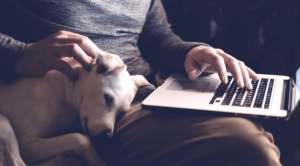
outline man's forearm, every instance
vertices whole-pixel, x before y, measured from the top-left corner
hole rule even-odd
[[[14,70],[16,66],[19,59],[20,59],[25,48],[25,43],[18,41],[6,35],[0,33],[0,81],[7,82],[8,82],[12,81],[14,73]]]
[[[183,72],[185,71],[184,67],[184,63],[186,58],[186,56],[191,49],[198,46],[203,45],[209,47],[211,47],[210,46],[204,43],[198,42],[186,42],[181,40],[181,38],[176,35],[172,32],[170,32],[163,35],[159,36],[155,43],[154,44],[154,55],[155,59],[158,59],[157,64],[157,66],[160,66],[159,70],[163,71],[170,72],[178,71]]]

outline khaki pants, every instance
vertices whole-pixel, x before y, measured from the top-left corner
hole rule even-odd
[[[236,165],[247,166],[277,166],[281,165],[279,159],[280,154],[278,148],[274,144],[273,136],[269,132],[265,132],[259,123],[242,118],[236,117],[217,117],[191,114],[187,113],[177,113],[157,112],[141,109],[141,102],[134,102],[129,111],[117,119],[112,143],[105,147],[102,156],[110,166],[189,166],[197,165],[198,166],[219,166],[228,165],[232,166]]]

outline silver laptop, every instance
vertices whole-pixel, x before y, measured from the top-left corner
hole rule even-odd
[[[253,90],[250,91],[243,88],[238,88],[232,76],[228,76],[228,84],[221,83],[217,74],[210,74],[200,77],[194,81],[190,80],[185,76],[177,74],[173,74],[165,80],[165,82],[146,98],[142,103],[143,108],[158,110],[183,111],[207,111],[217,113],[225,113],[225,115],[230,115],[253,117],[261,117],[271,119],[283,119],[287,120],[290,118],[294,111],[298,109],[300,96],[298,89],[300,89],[300,68],[291,76],[284,76],[274,75],[258,74],[260,79],[257,81],[252,80]]]

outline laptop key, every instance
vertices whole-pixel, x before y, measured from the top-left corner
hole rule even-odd
[[[217,97],[214,95],[209,104],[213,104],[215,100]]]
[[[227,94],[226,94],[224,99],[222,103],[220,104],[223,105],[229,105],[233,97],[235,92],[236,92],[237,86],[238,85],[234,82],[233,82],[228,90]]]
[[[220,84],[214,95],[209,104],[214,104],[215,100],[218,98],[222,98],[227,89],[229,85],[229,84],[233,78],[232,76],[228,76],[228,84],[226,84],[220,83]]]
[[[228,76],[228,83],[226,84],[220,83],[220,84],[215,94],[216,97],[218,97],[222,98],[228,87],[230,82],[231,81],[233,77],[232,76]]]
[[[267,109],[269,108],[270,101],[273,88],[274,83],[274,79],[271,79],[269,85],[268,89],[265,103],[264,108]]]
[[[253,86],[252,90],[248,91],[248,92],[245,99],[243,106],[246,107],[250,107],[252,103],[254,96],[254,94],[257,88],[258,82],[258,80],[252,80],[251,82],[252,84],[252,88]]]
[[[233,103],[232,105],[235,106],[241,106],[241,103],[246,91],[246,89],[244,88],[239,88]]]
[[[262,78],[260,83],[258,91],[253,107],[256,108],[261,108],[262,106],[263,100],[265,95],[266,87],[267,89],[268,79],[266,78]]]

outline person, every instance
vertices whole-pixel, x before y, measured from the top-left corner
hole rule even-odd
[[[76,81],[78,75],[67,62],[63,61],[62,57],[72,57],[82,64],[84,68],[88,70],[93,58],[97,56],[99,49],[119,55],[128,67],[129,74],[140,74],[150,79],[157,71],[168,72],[180,72],[187,73],[190,79],[194,80],[203,72],[217,72],[222,82],[227,83],[227,69],[231,72],[239,87],[243,88],[252,89],[250,79],[258,79],[257,74],[240,61],[220,49],[216,49],[204,43],[183,41],[173,33],[160,0],[148,0],[140,1],[132,0],[88,1],[16,0],[2,0],[0,4],[0,81],[7,83],[12,83],[20,76],[40,76],[53,69],[57,70],[65,74],[71,81]],[[259,123],[244,118],[234,117],[220,117],[189,114],[172,114],[142,109],[140,102],[134,102],[128,112],[117,118],[113,137],[111,143],[101,150],[101,155],[109,165],[140,165],[144,166],[153,165],[262,165],[274,166],[281,165],[279,149],[275,145],[272,135],[264,130]]]

